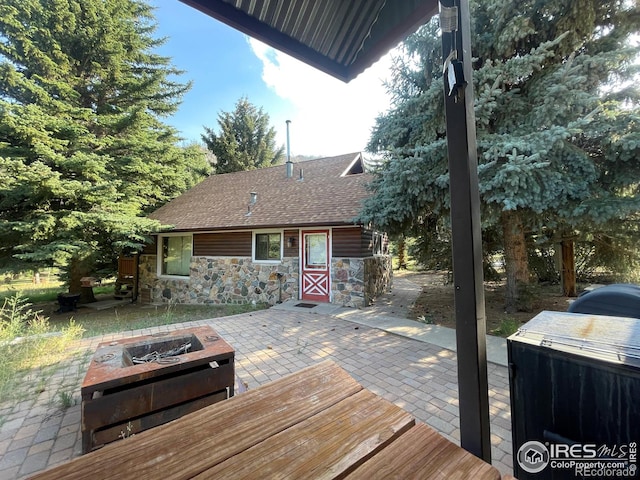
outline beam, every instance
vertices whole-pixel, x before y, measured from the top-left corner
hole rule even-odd
[[[440,0],[441,7],[458,6],[458,30],[448,33],[442,32],[443,58],[447,58],[455,45],[457,49],[457,58],[463,62],[464,79],[468,82],[460,99],[448,95],[447,76],[445,71],[445,107],[450,183],[450,193],[456,327],[461,446],[469,452],[490,463],[491,455],[486,348],[486,324],[484,300],[482,261],[482,244],[480,214],[480,201],[477,168],[477,157],[470,38],[470,16],[468,0]]]

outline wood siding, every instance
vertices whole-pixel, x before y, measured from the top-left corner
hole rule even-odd
[[[363,256],[369,256],[373,255],[374,240],[373,237],[373,231],[368,229],[361,229],[361,245]]]
[[[247,230],[242,232],[198,233],[193,233],[193,256],[213,256],[252,257],[252,232]],[[373,231],[357,227],[350,227],[346,228],[335,228],[332,232],[332,252],[334,257],[359,258],[371,256],[373,247]],[[300,244],[299,229],[288,229],[283,232],[283,245],[284,257],[298,257]],[[154,242],[144,247],[143,254],[157,254],[157,237],[154,236]],[[295,238],[292,247],[288,246],[288,238]]]
[[[194,256],[221,256],[252,257],[252,234],[250,230],[245,232],[225,232],[217,233],[193,234],[194,247]]]
[[[157,253],[157,241],[158,237],[153,235],[152,239],[152,243],[148,244],[144,246],[142,251],[141,254],[146,255],[156,255]]]
[[[299,257],[299,230],[285,230],[283,235],[284,249],[284,257]],[[288,241],[289,237],[294,239],[292,247],[288,247]]]
[[[371,232],[364,232],[361,227],[354,227],[352,228],[345,228],[333,229],[332,234],[333,235],[332,252],[332,257],[347,257],[356,258],[370,256],[371,254],[372,236]]]

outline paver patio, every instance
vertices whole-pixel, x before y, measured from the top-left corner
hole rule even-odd
[[[236,374],[250,389],[325,359],[334,360],[367,388],[410,412],[418,419],[427,423],[455,442],[459,444],[456,356],[454,352],[425,342],[403,337],[326,314],[270,309],[254,313],[107,335],[82,341],[84,347],[93,351],[99,342],[137,335],[169,331],[195,325],[210,325],[236,349]],[[0,413],[7,416],[0,430],[0,479],[22,478],[80,455],[81,449],[80,418],[80,385],[90,357],[86,355],[56,375],[43,394],[10,407],[0,405]],[[506,367],[489,363],[491,434],[493,463],[503,474],[512,472],[508,375]],[[64,388],[72,388],[76,405],[64,410],[51,401]]]

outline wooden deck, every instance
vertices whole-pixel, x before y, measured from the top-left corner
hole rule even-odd
[[[365,389],[335,363],[327,361],[205,408],[174,421],[112,444],[32,477],[39,480],[102,478],[223,479],[255,478],[326,479],[344,478],[353,479],[391,478],[404,479],[501,479],[498,470],[455,445],[426,425],[416,422],[412,416],[395,405]]]

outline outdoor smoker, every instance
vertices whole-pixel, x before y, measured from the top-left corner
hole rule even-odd
[[[532,479],[621,478],[633,472],[632,478],[637,478],[637,444],[640,440],[640,320],[632,318],[544,311],[523,326],[507,340],[511,399],[514,474],[520,480]]]

